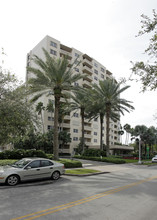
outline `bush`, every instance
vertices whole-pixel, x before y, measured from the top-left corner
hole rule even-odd
[[[73,168],[82,167],[82,163],[80,161],[67,159],[61,159],[59,162],[64,164],[65,168]]]
[[[46,154],[43,151],[39,150],[27,150],[19,149],[16,149],[12,150],[8,150],[1,152],[0,153],[0,159],[20,159],[26,157],[40,157],[47,158]]]
[[[118,164],[122,164],[126,163],[126,161],[122,159],[115,158],[111,157],[101,157],[103,158],[99,157],[94,157],[80,156],[75,156],[75,158],[83,159],[97,161],[106,162]]]
[[[83,156],[87,156],[94,157],[106,156],[106,152],[99,149],[85,149],[84,154],[83,152]]]

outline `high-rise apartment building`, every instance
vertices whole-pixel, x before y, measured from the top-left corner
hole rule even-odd
[[[99,83],[99,80],[103,80],[108,78],[112,79],[113,77],[112,73],[106,69],[104,65],[100,63],[96,60],[85,53],[83,53],[76,49],[65,45],[61,43],[57,40],[49,36],[47,36],[42,40],[28,53],[27,58],[27,66],[33,66],[35,65],[31,59],[33,55],[36,55],[43,59],[45,58],[42,48],[45,48],[52,56],[57,58],[61,57],[65,55],[68,57],[69,63],[73,63],[78,56],[78,60],[82,62],[73,70],[79,73],[86,74],[86,78],[82,79],[77,82],[75,82],[75,86],[80,86],[90,88],[92,83]],[[62,152],[67,153],[71,153],[73,150],[73,148],[76,148],[80,141],[81,133],[81,120],[79,111],[75,111],[70,113],[70,114],[65,116],[62,125],[62,129],[70,133],[72,141],[68,144],[62,150]],[[100,142],[100,123],[99,118],[91,121],[85,120],[85,128],[84,126],[85,134],[85,144],[90,148],[99,148]],[[110,121],[110,145],[114,146],[115,143],[120,142],[120,138],[118,132],[120,129],[120,122],[118,121],[116,122]],[[53,115],[45,110],[43,112],[44,126],[45,132],[53,127],[54,120]],[[54,101],[53,96],[51,99],[45,96],[40,99],[44,104],[46,107],[49,101]],[[104,145],[106,142],[106,123],[104,118],[103,135],[103,139]],[[34,75],[27,71],[26,76],[26,81]]]

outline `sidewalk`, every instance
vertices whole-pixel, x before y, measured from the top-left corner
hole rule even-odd
[[[81,175],[73,174],[67,174],[65,175],[76,176],[88,176],[102,174],[114,172],[128,170],[134,167],[132,166],[127,165],[129,164],[111,164],[111,163],[109,164],[104,162],[100,162],[84,160],[80,160],[82,163],[82,168],[88,169],[92,169],[94,170],[101,171],[97,173],[85,174]],[[77,169],[76,167],[75,169]]]

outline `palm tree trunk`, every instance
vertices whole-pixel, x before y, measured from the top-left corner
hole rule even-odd
[[[85,148],[85,144],[84,133],[84,109],[81,109],[81,117],[82,131],[82,152],[83,154],[85,149],[83,148]]]
[[[106,155],[108,158],[109,154],[109,147],[110,149],[109,142],[109,130],[110,130],[109,126],[110,112],[110,107],[108,104],[106,107],[106,146],[107,144],[106,149]]]
[[[43,135],[45,133],[44,124],[43,120],[42,111],[41,112],[41,118],[43,130]]]
[[[59,107],[60,97],[56,96],[55,97],[55,104],[54,119],[54,144],[53,149],[54,147],[53,152],[54,156],[54,160],[58,160],[59,158],[59,148],[58,143],[59,145],[58,140],[58,117]]]
[[[104,115],[100,114],[100,150],[103,150],[103,143],[102,139],[103,135],[103,121]]]

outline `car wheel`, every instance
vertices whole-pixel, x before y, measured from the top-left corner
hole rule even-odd
[[[20,180],[19,176],[15,175],[12,175],[8,177],[6,181],[6,182],[8,185],[13,186],[18,184]]]
[[[60,174],[59,171],[55,171],[54,173],[53,171],[52,178],[54,180],[58,180],[60,178]]]

